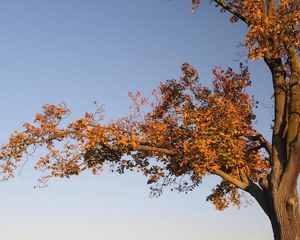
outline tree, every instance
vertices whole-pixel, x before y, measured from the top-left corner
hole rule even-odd
[[[71,113],[64,105],[45,105],[41,113],[36,115],[34,124],[24,123],[25,131],[13,133],[7,144],[2,147],[0,156],[3,179],[12,178],[14,170],[21,161],[24,154],[31,154],[31,149],[45,146],[49,152],[36,162],[36,169],[45,169],[50,173],[39,180],[44,183],[52,177],[68,177],[79,174],[83,171],[90,170],[94,173],[101,172],[105,164],[109,165],[112,171],[123,173],[127,170],[139,171],[146,175],[153,194],[160,194],[163,187],[168,186],[179,191],[190,191],[200,184],[203,177],[212,174],[220,176],[221,180],[207,199],[215,204],[217,209],[222,210],[231,204],[240,205],[240,190],[246,191],[254,197],[271,221],[275,239],[299,239],[300,230],[299,201],[297,190],[297,181],[300,168],[300,120],[299,47],[300,43],[299,32],[300,10],[299,2],[295,0],[235,0],[229,1],[213,0],[217,7],[232,14],[231,22],[242,21],[249,27],[245,42],[249,50],[249,58],[253,60],[263,58],[271,72],[274,92],[274,117],[272,143],[268,142],[253,126],[254,115],[252,110],[256,103],[252,97],[244,91],[250,84],[250,76],[247,68],[241,64],[239,74],[230,69],[224,70],[217,68],[212,71],[215,78],[212,89],[202,86],[197,71],[189,64],[182,64],[183,76],[178,80],[170,80],[162,84],[153,93],[153,100],[141,97],[140,93],[129,95],[133,102],[134,113],[116,121],[106,123],[100,108],[94,113],[88,113],[82,118],[65,125],[61,121]],[[200,5],[199,0],[192,0],[194,13]]]

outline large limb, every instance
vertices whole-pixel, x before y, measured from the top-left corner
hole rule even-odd
[[[300,125],[299,123],[297,138],[291,144],[289,160],[283,175],[282,180],[280,184],[280,186],[284,193],[284,196],[289,197],[289,195],[293,192],[296,187],[299,174],[300,170]]]
[[[279,184],[282,174],[283,166],[287,161],[286,147],[284,141],[284,134],[287,123],[286,118],[287,110],[286,112],[287,104],[287,86],[285,77],[286,75],[282,61],[280,58],[265,58],[265,62],[266,62],[272,74],[273,80],[274,93],[275,101],[275,115],[273,131],[272,142],[272,182],[275,188],[277,188]]]
[[[241,180],[239,180],[233,177],[219,169],[215,170],[215,174],[221,177],[225,180],[231,183],[237,187],[247,192],[253,196],[257,201],[267,215],[269,215],[269,210],[267,202],[266,194],[265,193],[258,185],[253,182],[241,171],[240,174]]]
[[[290,102],[289,111],[288,130],[286,143],[288,159],[281,184],[286,194],[290,194],[293,189],[295,188],[300,169],[300,82],[300,67],[298,61],[299,57],[294,48],[288,47],[287,49],[290,60],[291,75],[289,83],[290,96],[289,94]]]

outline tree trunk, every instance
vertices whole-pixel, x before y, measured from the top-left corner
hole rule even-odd
[[[299,174],[300,166],[300,89],[299,80],[300,72],[298,63],[298,59],[295,53],[291,50],[288,56],[290,59],[290,65],[291,73],[286,72],[282,58],[266,58],[264,59],[271,71],[274,91],[274,101],[275,105],[274,112],[274,121],[272,141],[272,152],[270,153],[271,163],[271,171],[267,180],[267,185],[259,185],[263,190],[263,197],[257,197],[258,201],[270,219],[272,226],[275,240],[300,240],[300,226],[299,203],[299,197],[297,191],[297,179]]]
[[[268,215],[271,222],[274,236],[274,240],[300,240],[300,226],[299,205],[299,201],[296,187],[294,191],[288,198],[284,199],[282,194],[279,192],[275,192],[268,198],[268,202],[269,208]]]

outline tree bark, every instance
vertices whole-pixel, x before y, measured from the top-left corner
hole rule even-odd
[[[274,236],[274,240],[299,240],[300,238],[299,234],[300,234],[299,200],[298,197],[297,190],[296,187],[294,191],[289,198],[284,199],[282,194],[279,192],[275,192],[269,194],[268,199],[269,211],[268,215],[271,222]]]
[[[272,180],[271,175],[267,178],[261,179],[259,186],[253,182],[249,182],[249,184],[244,190],[251,194],[256,200],[269,218],[271,223],[275,240],[300,240],[300,220],[299,203],[299,199],[297,191],[297,186],[295,186],[289,195],[286,195],[285,187],[279,188],[275,187],[270,180]]]

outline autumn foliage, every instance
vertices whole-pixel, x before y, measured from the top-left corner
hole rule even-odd
[[[159,194],[162,187],[169,185],[180,191],[188,191],[201,182],[202,177],[211,174],[219,174],[224,172],[233,178],[239,179],[241,174],[246,175],[253,181],[257,181],[260,176],[267,173],[269,166],[268,161],[259,151],[260,147],[253,137],[257,134],[253,127],[254,116],[252,109],[255,105],[253,98],[245,92],[245,88],[250,85],[250,78],[247,68],[241,65],[240,73],[236,73],[230,68],[225,71],[219,68],[213,70],[214,80],[212,89],[201,85],[197,71],[190,64],[182,64],[183,76],[178,80],[170,80],[163,83],[153,93],[152,100],[141,97],[140,93],[129,95],[133,103],[134,113],[114,122],[105,123],[104,118],[99,110],[94,113],[86,113],[84,117],[66,125],[62,122],[71,112],[63,105],[45,105],[40,113],[36,115],[33,124],[29,123],[24,124],[25,131],[15,133],[9,138],[9,143],[3,146],[1,151],[2,175],[6,178],[13,176],[14,169],[21,161],[23,156],[30,153],[36,148],[45,147],[48,153],[37,161],[35,167],[41,170],[47,170],[47,175],[40,179],[44,184],[50,177],[68,177],[79,174],[85,170],[91,170],[94,174],[101,172],[105,164],[109,165],[111,170],[122,173],[126,170],[138,170],[147,176],[154,194]],[[222,181],[208,198],[219,209],[224,209],[230,202],[239,206],[240,202],[239,194],[236,186],[226,181]],[[143,108],[152,108],[149,112],[143,114]]]

